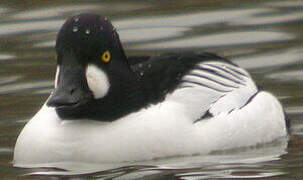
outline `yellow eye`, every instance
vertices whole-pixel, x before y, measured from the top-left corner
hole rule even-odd
[[[102,62],[107,63],[111,60],[111,55],[109,51],[105,51],[102,55],[101,58]]]

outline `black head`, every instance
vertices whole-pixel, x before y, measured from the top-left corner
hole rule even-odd
[[[128,63],[119,39],[117,32],[108,19],[95,14],[81,14],[70,18],[66,21],[59,32],[56,43],[57,61],[58,65],[55,89],[47,103],[48,106],[55,107],[59,116],[65,119],[88,118],[103,120],[111,120],[122,115],[128,111],[127,105],[130,104],[128,96],[133,92],[133,89],[138,87],[138,82]]]
[[[119,37],[115,29],[111,23],[107,18],[98,15],[92,14],[81,14],[76,16],[68,18],[60,30],[57,37],[56,48],[58,55],[64,51],[73,51],[76,56],[95,57],[99,56],[107,50],[115,51],[111,53],[117,56],[118,55],[124,57],[124,53],[120,42]]]

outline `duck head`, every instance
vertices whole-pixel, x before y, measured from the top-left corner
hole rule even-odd
[[[56,43],[57,61],[57,71],[54,90],[47,102],[47,106],[55,107],[58,115],[64,119],[76,119],[83,118],[108,121],[113,120],[123,115],[132,109],[132,105],[130,95],[139,92],[138,87],[138,81],[135,74],[131,70],[120,42],[117,32],[108,19],[98,15],[90,14],[82,14],[70,18],[64,23],[58,34]],[[139,101],[137,99],[132,101]]]

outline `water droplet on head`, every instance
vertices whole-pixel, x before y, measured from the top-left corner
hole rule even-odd
[[[72,30],[73,32],[77,32],[78,31],[78,27],[76,26],[74,26]]]
[[[74,21],[77,22],[79,21],[79,17],[75,17]]]
[[[90,30],[88,28],[85,32],[86,34],[90,34]]]

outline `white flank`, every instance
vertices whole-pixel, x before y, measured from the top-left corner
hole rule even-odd
[[[203,154],[216,150],[222,150],[265,143],[287,135],[282,106],[271,94],[264,92],[260,92],[250,103],[241,109],[237,109],[230,113],[222,113],[212,118],[193,123],[191,117],[186,111],[187,105],[169,100],[153,106],[110,123],[103,123],[98,121],[84,120],[65,121],[59,118],[53,108],[45,106],[36,115],[25,127],[19,136],[15,147],[14,156],[14,165],[24,167],[34,167],[45,166],[55,163],[105,163],[147,160],[155,158],[180,155]]]
[[[89,64],[87,67],[86,71],[86,75],[88,86],[93,93],[95,99],[104,97],[107,93],[109,89],[110,85],[107,76],[102,69],[101,69],[95,65]]]

